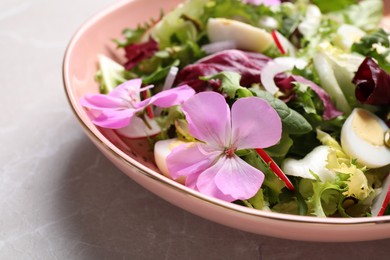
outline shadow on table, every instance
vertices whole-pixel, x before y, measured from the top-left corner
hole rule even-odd
[[[256,235],[229,228],[200,218],[184,211],[162,200],[140,186],[123,174],[100,153],[87,138],[83,138],[75,148],[74,153],[70,156],[68,169],[63,174],[64,189],[58,199],[61,206],[62,215],[73,215],[64,225],[64,229],[70,239],[76,241],[69,256],[78,256],[82,259],[232,259],[340,259],[346,258],[357,259],[386,259],[390,251],[388,240],[354,243],[314,243],[284,240]]]

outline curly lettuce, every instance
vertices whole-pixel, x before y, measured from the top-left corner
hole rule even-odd
[[[365,216],[370,214],[369,205],[376,193],[372,186],[372,182],[368,180],[365,174],[366,168],[356,164],[343,150],[337,140],[321,130],[317,130],[317,136],[321,143],[329,148],[325,167],[334,174],[334,178],[321,178],[314,172],[310,172],[314,178],[300,178],[299,185],[299,192],[305,200],[307,207],[307,214],[320,217],[337,216]],[[353,201],[352,206],[346,202]]]

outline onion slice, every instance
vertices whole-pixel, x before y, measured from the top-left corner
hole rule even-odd
[[[203,45],[201,48],[204,51],[208,54],[213,54],[222,51],[232,49],[236,49],[237,47],[235,42],[233,41],[217,41],[219,42],[215,42]]]
[[[280,57],[268,62],[261,72],[260,79],[262,84],[267,91],[274,95],[280,90],[276,85],[274,79],[277,74],[293,70],[294,66],[302,70],[307,64],[306,60],[290,57]]]
[[[149,127],[145,125],[144,121],[140,118],[136,116],[132,118],[131,122],[128,126],[118,129],[115,130],[119,135],[127,138],[134,139],[143,138],[156,135],[161,132],[161,128],[155,120],[150,118],[146,116],[145,120],[149,126]]]
[[[162,90],[163,91],[167,90],[171,88],[172,88],[174,82],[176,78],[177,74],[179,70],[178,67],[172,66],[169,71],[164,83]]]

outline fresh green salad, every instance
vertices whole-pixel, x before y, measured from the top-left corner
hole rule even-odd
[[[187,0],[172,10],[133,28],[124,29],[122,38],[114,40],[118,47],[125,54],[126,62],[122,64],[103,55],[99,55],[99,69],[95,77],[100,85],[100,94],[87,94],[80,101],[87,111],[93,123],[99,127],[114,129],[121,138],[128,139],[148,138],[154,152],[156,165],[162,174],[206,195],[255,209],[298,215],[325,217],[359,217],[389,215],[390,131],[390,33],[379,26],[383,16],[383,0],[303,0],[291,1],[267,0]]]

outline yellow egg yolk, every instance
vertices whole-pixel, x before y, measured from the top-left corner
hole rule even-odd
[[[360,137],[373,145],[378,146],[384,146],[384,131],[380,124],[378,123],[376,119],[372,117],[369,113],[361,109],[358,109],[355,114],[352,123],[352,128],[355,133]]]

